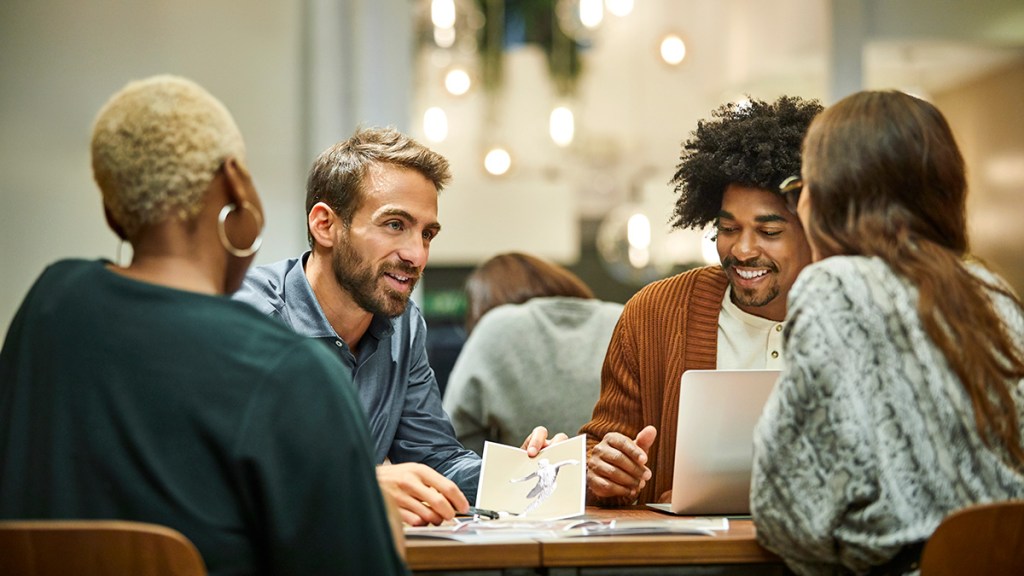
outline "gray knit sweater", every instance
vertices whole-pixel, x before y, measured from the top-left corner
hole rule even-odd
[[[917,292],[878,258],[831,257],[804,269],[791,292],[785,339],[786,367],[756,429],[751,504],[760,542],[781,556],[799,574],[861,573],[892,558],[903,545],[926,539],[948,513],[974,503],[1024,497],[1024,478],[984,444],[977,431],[969,397],[941,353],[926,334],[917,314]],[[994,296],[998,311],[1020,347],[1024,347],[1024,320],[1019,309],[1006,297]],[[1024,381],[1012,383],[1020,420],[1024,423]],[[979,266],[971,266],[977,275],[996,282],[996,277]]]
[[[466,448],[482,453],[484,440],[519,446],[536,425],[545,425],[551,435],[561,431],[571,436],[590,418],[601,388],[601,368],[612,332],[622,310],[622,305],[593,299],[546,297],[531,299],[525,303],[499,306],[485,313],[469,337],[450,374],[443,405],[450,416],[458,437]]]

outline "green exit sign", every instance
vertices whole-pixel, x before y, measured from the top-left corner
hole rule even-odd
[[[423,312],[425,316],[432,317],[462,317],[466,314],[467,303],[465,293],[461,290],[439,290],[437,291],[425,291],[423,299]]]

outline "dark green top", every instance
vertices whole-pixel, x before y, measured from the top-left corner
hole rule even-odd
[[[48,267],[33,287],[13,320],[0,356],[0,518],[80,518],[136,520],[163,524],[179,530],[196,544],[212,574],[387,574],[407,572],[393,545],[375,475],[366,422],[345,370],[322,344],[299,336],[240,302],[133,281],[110,271],[102,261],[65,260]]]

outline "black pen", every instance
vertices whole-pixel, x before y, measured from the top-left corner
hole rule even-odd
[[[485,517],[491,519],[498,519],[500,516],[499,512],[494,511],[470,506],[466,513],[460,513],[456,516],[478,516]]]

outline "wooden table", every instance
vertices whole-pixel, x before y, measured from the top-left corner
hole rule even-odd
[[[416,574],[431,574],[472,570],[479,574],[521,574],[559,576],[594,574],[702,574],[787,574],[782,561],[756,543],[754,524],[748,519],[732,519],[729,530],[713,536],[673,535],[600,536],[571,538],[525,540],[498,544],[492,543],[482,544],[440,540],[407,540],[407,556],[410,567]],[[586,517],[600,519],[664,519],[670,517],[646,508],[602,509],[588,508]]]

